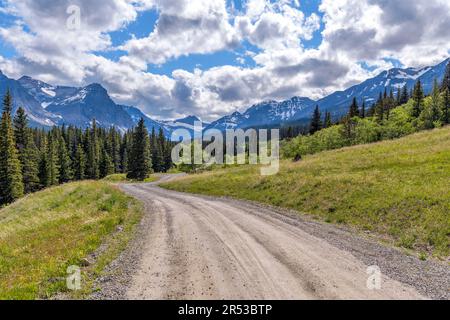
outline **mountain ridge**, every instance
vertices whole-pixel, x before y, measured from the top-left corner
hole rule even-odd
[[[14,111],[19,106],[23,106],[29,116],[32,127],[48,127],[64,124],[86,127],[90,125],[91,121],[95,118],[98,124],[105,127],[115,126],[123,132],[136,125],[140,118],[143,117],[149,130],[153,127],[157,130],[162,129],[165,135],[169,137],[174,130],[181,129],[186,129],[192,133],[194,121],[202,121],[197,116],[192,115],[176,120],[155,120],[136,107],[117,104],[110,96],[107,90],[100,83],[93,83],[83,87],[56,86],[30,77],[24,76],[17,80],[8,78],[0,69],[0,95],[4,94],[7,88],[11,89],[14,100]],[[365,102],[369,106],[375,102],[381,92],[385,90],[397,90],[406,85],[408,89],[412,88],[417,80],[421,79],[425,93],[431,92],[434,79],[442,80],[450,58],[434,66],[421,68],[394,68],[384,71],[372,78],[368,79],[345,90],[336,92],[317,100],[296,96],[283,101],[268,100],[253,105],[241,113],[237,111],[216,120],[211,123],[202,122],[205,130],[216,129],[222,131],[228,129],[244,129],[252,127],[277,127],[296,122],[308,122],[317,104],[324,111],[329,111],[335,119],[346,113],[353,97],[357,99],[359,103]]]

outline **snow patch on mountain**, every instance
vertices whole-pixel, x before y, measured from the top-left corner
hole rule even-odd
[[[73,96],[71,96],[59,102],[55,102],[56,105],[65,105],[76,102],[83,102],[86,97],[88,93],[86,88],[82,88],[78,93]]]

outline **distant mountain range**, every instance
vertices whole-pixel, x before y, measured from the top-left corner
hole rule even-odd
[[[156,121],[135,107],[116,104],[110,97],[106,89],[99,84],[92,84],[81,88],[61,86],[56,86],[25,76],[17,80],[8,78],[0,70],[0,96],[4,96],[8,87],[11,91],[14,103],[13,111],[20,106],[24,107],[29,117],[31,125],[35,127],[48,127],[65,124],[86,127],[90,125],[91,121],[95,118],[98,125],[105,127],[115,126],[124,132],[136,124],[143,117],[149,130],[153,128],[158,131],[162,128],[166,136],[170,136],[175,129],[187,129],[192,133],[194,121],[201,121],[197,116],[191,116],[173,121]],[[435,66],[417,69],[413,68],[402,69],[396,68],[386,71],[371,79],[367,80],[344,91],[339,91],[317,101],[303,97],[294,97],[283,102],[272,101],[262,102],[251,107],[243,113],[237,112],[219,119],[211,123],[203,123],[204,129],[217,129],[222,131],[227,129],[273,127],[296,123],[307,123],[311,117],[314,107],[318,104],[322,110],[330,111],[335,118],[345,115],[352,100],[355,96],[359,102],[365,101],[368,107],[376,101],[380,92],[391,89],[396,90],[406,85],[408,89],[412,88],[417,80],[421,80],[426,93],[431,92],[434,79],[442,80],[444,75],[446,66],[450,62],[449,58]]]
[[[236,112],[231,115],[222,118],[212,123],[205,130],[212,129],[224,130],[228,129],[270,127],[274,127],[300,119],[305,112],[313,107],[316,102],[308,98],[296,97],[282,102],[271,101],[263,102],[253,106],[243,113]]]

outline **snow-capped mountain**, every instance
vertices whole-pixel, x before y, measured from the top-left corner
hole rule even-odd
[[[101,127],[107,127],[114,126],[123,131],[131,127],[135,124],[132,120],[130,115],[120,106],[115,103],[110,97],[105,89],[99,84],[92,84],[86,87],[79,88],[71,94],[67,95],[56,95],[52,103],[47,106],[46,110],[54,114],[61,116],[65,123],[81,127],[88,127],[94,118]]]
[[[275,127],[283,124],[292,122],[301,113],[312,108],[316,102],[308,98],[298,97],[293,98],[282,102],[270,101],[260,103],[253,106],[243,113],[236,112],[229,116],[226,116],[212,123],[207,129],[217,129],[219,130],[234,129],[259,128],[264,127]]]
[[[23,107],[28,115],[30,125],[38,127],[55,126],[61,119],[56,115],[47,112],[28,90],[21,85],[19,81],[14,80],[7,77],[0,71],[0,96],[2,99],[8,89],[9,89],[13,97],[13,112],[15,113],[18,107]]]
[[[52,125],[68,124],[82,127],[86,127],[91,125],[92,119],[95,119],[98,125],[105,127],[116,126],[119,130],[124,131],[136,125],[141,117],[145,119],[148,129],[154,127],[157,131],[162,125],[153,120],[136,108],[127,106],[117,105],[110,97],[107,91],[99,84],[93,84],[81,88],[61,86],[56,86],[25,76],[17,81],[41,106],[49,114],[58,119]]]
[[[296,118],[298,114],[299,114],[315,105],[315,101],[304,97],[294,97],[294,98],[281,102],[272,101],[255,105],[246,111],[243,115],[246,120],[241,124],[245,127],[252,127],[277,125],[289,122]]]
[[[48,127],[64,124],[86,127],[90,125],[91,121],[95,118],[98,124],[104,127],[115,126],[123,131],[135,126],[141,117],[145,120],[148,130],[155,128],[158,132],[161,127],[168,138],[175,129],[187,129],[192,133],[194,121],[201,121],[198,117],[192,116],[172,121],[156,121],[135,107],[119,105],[112,100],[105,88],[98,84],[92,84],[82,88],[56,86],[24,76],[18,80],[10,79],[0,71],[0,94],[1,98],[9,87],[13,96],[14,112],[20,106],[24,107],[29,117],[31,125],[37,127]],[[315,106],[319,105],[322,111],[329,110],[336,119],[347,112],[352,100],[355,96],[360,104],[364,100],[368,107],[375,103],[380,93],[391,89],[396,91],[406,85],[409,90],[413,87],[417,80],[421,80],[426,94],[430,93],[435,79],[441,81],[445,73],[445,69],[450,60],[450,58],[435,66],[423,68],[395,68],[381,73],[377,76],[367,80],[344,91],[339,91],[317,101],[308,98],[296,97],[280,102],[272,101],[262,102],[251,107],[243,113],[237,112],[217,120],[210,124],[204,123],[203,127],[207,130],[212,129],[224,130],[229,129],[245,128],[277,127],[292,123],[307,122],[311,117]]]
[[[28,91],[28,93],[31,95],[39,102],[44,109],[51,104],[56,96],[56,92],[57,88],[46,83],[32,78],[27,76],[24,76],[17,81]]]
[[[234,112],[234,113],[228,116],[226,116],[217,120],[213,122],[205,128],[206,131],[214,129],[216,130],[223,131],[230,129],[236,129],[241,128],[245,120],[245,118],[242,114],[238,112]]]
[[[397,94],[398,89],[407,86],[408,90],[412,89],[418,80],[422,82],[425,93],[429,94],[432,90],[434,78],[441,82],[445,73],[445,69],[450,60],[450,58],[433,67],[427,67],[418,69],[414,68],[409,68],[405,69],[395,68],[381,73],[376,77],[367,80],[344,91],[338,91],[316,102],[323,111],[327,110],[331,112],[333,116],[338,117],[346,113],[352,101],[355,96],[361,105],[364,100],[368,106],[373,105],[378,99],[380,92],[383,93],[385,89],[389,92],[391,89]],[[304,113],[300,116],[309,117],[313,110],[308,110],[309,114]]]

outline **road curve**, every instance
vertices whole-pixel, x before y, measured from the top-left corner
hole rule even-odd
[[[411,286],[392,279],[388,275],[382,274],[381,290],[370,290],[367,286],[368,278],[367,269],[369,264],[326,238],[340,237],[339,230],[313,222],[300,222],[263,207],[245,202],[190,195],[161,189],[153,184],[121,185],[122,190],[142,201],[145,205],[147,212],[140,238],[139,254],[133,259],[135,266],[121,295],[115,298],[136,299],[365,299],[422,299],[426,297]],[[356,237],[354,241],[357,248],[362,242]],[[377,255],[373,252],[363,252],[364,256]],[[316,231],[326,235],[316,236]]]

